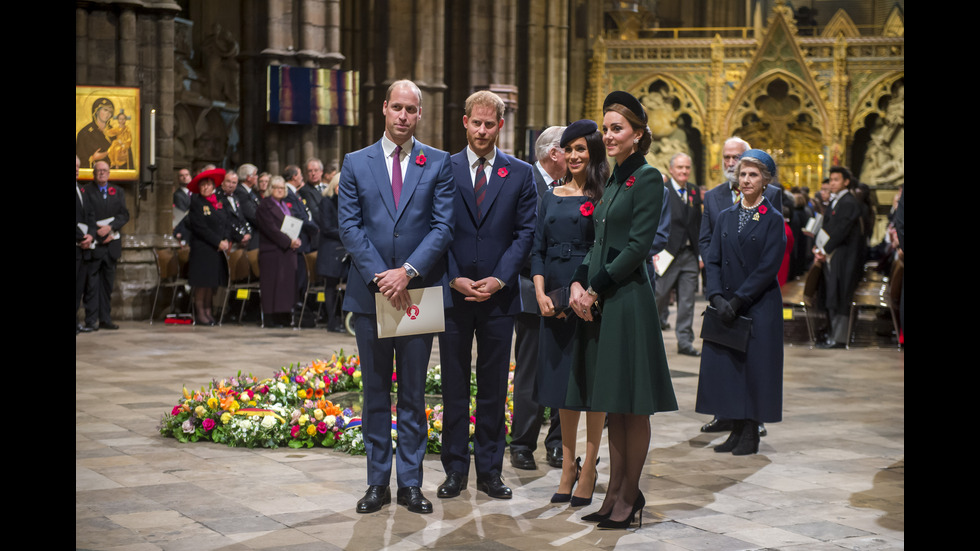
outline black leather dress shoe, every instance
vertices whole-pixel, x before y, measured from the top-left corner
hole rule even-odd
[[[767,430],[764,424],[765,423],[761,423],[760,422],[758,431],[760,437],[764,437],[768,435]]]
[[[512,499],[512,490],[504,484],[499,475],[492,475],[485,478],[478,478],[477,483],[477,489],[482,492],[486,493],[489,497],[499,499]]]
[[[364,496],[357,503],[356,509],[357,513],[372,513],[380,510],[382,506],[391,503],[390,487],[377,485],[376,486],[370,486]]]
[[[554,468],[561,468],[563,464],[563,454],[561,448],[549,448],[547,452],[547,460],[549,465]]]
[[[76,334],[81,333],[85,333],[92,332],[97,330],[97,327],[94,327],[86,325],[77,324],[76,327]]]
[[[701,427],[701,432],[729,432],[733,430],[733,424],[731,419],[720,419],[716,417]]]
[[[399,488],[397,492],[397,503],[407,507],[410,512],[422,514],[427,514],[432,513],[432,505],[430,501],[423,496],[420,487],[415,486]]]
[[[816,348],[821,349],[842,349],[846,348],[846,344],[837,342],[832,340],[825,341],[816,343]]]
[[[443,484],[438,487],[437,494],[438,498],[450,498],[459,496],[462,490],[465,489],[467,484],[466,477],[460,473],[449,473],[446,478]]]
[[[700,352],[692,347],[686,347],[684,348],[679,348],[678,351],[679,354],[689,356],[696,357],[700,357]]]
[[[119,326],[116,324],[110,321],[104,321],[99,323],[99,329],[114,330],[118,330]]]
[[[536,463],[534,459],[533,454],[530,450],[517,450],[511,452],[511,463],[514,468],[524,470],[536,470],[537,468]]]

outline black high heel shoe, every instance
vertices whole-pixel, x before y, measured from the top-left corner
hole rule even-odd
[[[645,499],[641,491],[635,501],[631,513],[622,521],[615,521],[610,518],[600,521],[597,527],[601,529],[625,529],[632,525],[634,518],[638,518],[638,528],[642,526],[642,511],[645,504]],[[636,516],[639,511],[639,517]]]
[[[571,493],[554,493],[551,499],[551,503],[563,503],[573,501],[577,498],[572,497]],[[576,474],[572,486],[572,490],[574,490],[575,483],[577,483],[581,472],[581,459],[579,456],[576,460]]]
[[[598,474],[596,471],[596,476],[594,480],[593,487],[588,498],[584,498],[572,495],[570,499],[570,507],[580,507],[589,505],[592,503],[592,499],[598,478]],[[576,458],[576,462],[579,474],[581,473],[581,467],[580,458]],[[596,460],[596,468],[599,463],[599,457]]]

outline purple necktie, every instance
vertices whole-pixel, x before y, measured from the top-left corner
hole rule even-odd
[[[398,208],[398,206],[402,189],[402,178],[400,160],[401,147],[396,145],[392,159],[392,187],[395,207]]]
[[[474,188],[474,193],[476,198],[477,212],[478,218],[482,218],[482,210],[481,206],[486,194],[487,178],[484,170],[486,161],[485,157],[481,157],[479,160],[479,165],[477,170],[476,181]]]

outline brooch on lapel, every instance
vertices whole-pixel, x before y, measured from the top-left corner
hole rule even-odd
[[[417,156],[415,161],[416,165],[420,166],[420,167],[425,165],[426,159],[426,158],[424,154],[424,150],[420,152],[418,156]]]
[[[497,173],[499,177],[504,178],[507,176],[508,172],[506,168],[502,167],[498,169]]]
[[[634,176],[630,176],[626,181],[624,186],[628,188],[632,187],[635,182],[635,178]]]

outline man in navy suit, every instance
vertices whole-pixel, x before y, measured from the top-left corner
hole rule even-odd
[[[91,251],[87,264],[87,283],[84,295],[86,312],[84,325],[91,330],[106,329],[115,330],[120,327],[111,320],[111,300],[114,283],[116,263],[121,257],[122,246],[117,232],[129,221],[129,214],[122,189],[109,184],[110,167],[107,161],[97,160],[92,164],[94,181],[86,186],[84,194],[88,201],[85,206],[90,234],[94,229],[95,248]]]
[[[86,201],[83,187],[79,184],[78,179],[80,164],[80,160],[76,154],[76,173],[75,177],[76,199],[76,298],[75,302],[76,306],[75,312],[77,317],[77,311],[82,300],[84,293],[86,278],[86,262],[90,257],[90,247],[94,240],[91,227],[84,233],[79,225],[81,224],[87,227],[89,222],[86,216]],[[76,335],[81,332],[91,332],[91,328],[78,324],[76,318]]]
[[[432,341],[432,334],[378,338],[375,297],[380,291],[393,307],[404,311],[413,304],[406,289],[436,286],[444,287],[444,304],[449,302],[445,252],[453,237],[453,197],[455,189],[448,153],[421,144],[413,135],[421,115],[421,92],[413,82],[397,80],[389,87],[383,107],[386,131],[380,142],[346,156],[339,184],[339,220],[341,241],[353,259],[348,280],[343,308],[355,314],[354,323],[362,370],[364,391],[363,430],[367,459],[369,489],[357,505],[357,513],[372,513],[391,501],[389,485],[392,464],[391,409],[390,397],[393,357],[397,358],[398,395],[397,400],[397,502],[415,513],[432,513],[432,504],[421,494],[422,464],[428,439],[424,397],[425,379]]]
[[[487,91],[478,91],[466,99],[464,118],[468,147],[451,157],[455,182],[455,237],[449,250],[449,274],[453,305],[447,309],[446,331],[439,336],[444,404],[442,461],[447,477],[437,492],[440,498],[456,497],[466,485],[469,468],[469,397],[472,343],[475,334],[477,342],[476,378],[477,384],[474,443],[477,489],[494,498],[509,499],[513,494],[501,479],[502,461],[506,445],[504,412],[508,380],[508,370],[515,316],[520,310],[518,275],[530,253],[535,225],[537,195],[531,166],[502,152],[494,146],[503,123],[504,103],[497,95]]]
[[[705,193],[703,203],[703,210],[699,238],[699,246],[701,251],[707,251],[712,237],[714,226],[721,212],[731,207],[740,200],[740,193],[738,189],[738,176],[735,171],[742,154],[752,148],[747,141],[737,137],[731,137],[724,142],[722,150],[722,166],[726,181]],[[716,417],[701,427],[701,432],[725,432],[733,430],[731,420]],[[769,184],[764,191],[764,195],[778,212],[782,212],[782,190],[777,186]],[[760,436],[765,436],[767,431],[764,424],[759,423]]]

